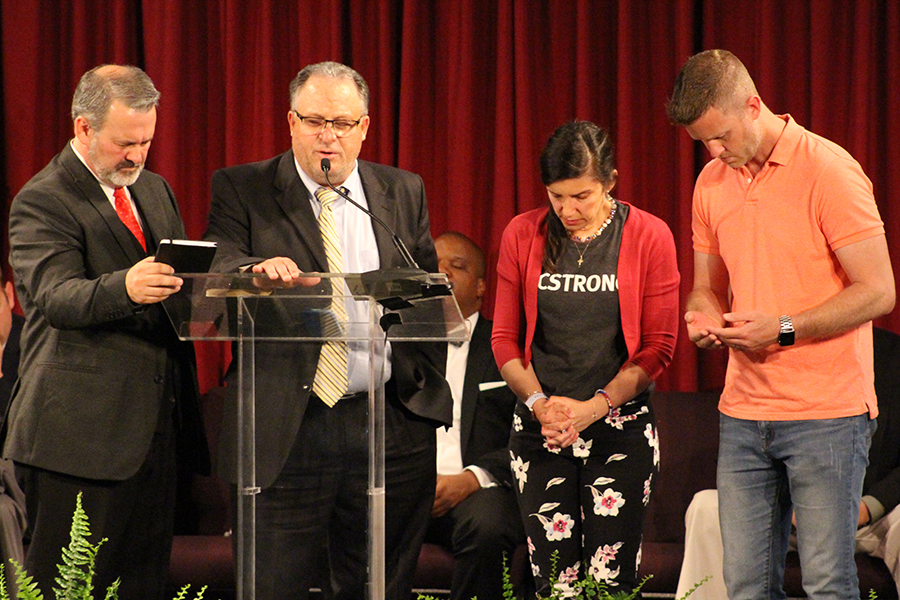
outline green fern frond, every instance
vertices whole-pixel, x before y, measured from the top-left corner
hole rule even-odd
[[[16,581],[18,589],[17,600],[43,600],[43,596],[32,576],[29,576],[21,565],[15,561],[11,561],[15,567],[16,575]]]
[[[107,589],[105,600],[118,600],[118,596],[117,592],[121,582],[120,578],[117,578]]]
[[[549,575],[551,580],[554,584],[557,583],[559,574],[558,572],[559,550],[554,550],[551,555],[551,570]]]
[[[503,600],[515,600],[509,567],[507,557],[507,553],[503,551],[502,560],[502,596]]]
[[[629,594],[624,591],[618,591],[612,594],[610,594],[607,587],[604,582],[598,582],[602,585],[602,589],[598,588],[599,595],[595,596],[599,600],[634,600],[640,593],[640,591],[643,587],[652,577],[652,574],[644,577],[641,581]]]
[[[90,533],[88,519],[82,505],[82,495],[80,491],[76,498],[76,506],[70,531],[70,543],[68,547],[62,549],[62,565],[57,565],[59,572],[59,577],[54,580],[60,588],[52,588],[58,600],[89,600],[92,584],[86,583],[86,573],[83,567],[91,562],[92,558],[91,554],[92,546],[88,540]]]
[[[55,578],[55,582],[58,588],[52,588],[58,600],[92,600],[94,587],[93,580],[95,573],[95,560],[100,548],[108,540],[104,537],[95,545],[90,543],[89,539],[91,535],[89,521],[82,504],[82,495],[80,491],[76,498],[76,505],[70,532],[70,543],[68,547],[62,549],[62,556],[63,564],[57,565],[59,570],[59,577]],[[106,600],[117,600],[117,592],[119,585],[118,580],[109,586],[105,596]]]
[[[686,592],[684,596],[677,600],[685,600],[691,596],[695,590],[696,590],[704,583],[708,581],[712,578],[712,575],[708,575],[698,582],[694,584],[692,588]]]
[[[188,592],[191,584],[185,584],[179,591],[176,596],[173,600],[188,600]],[[194,600],[202,600],[207,587],[205,584],[197,593]],[[418,599],[427,600],[427,598],[420,595]]]

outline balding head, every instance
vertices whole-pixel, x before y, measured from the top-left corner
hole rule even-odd
[[[470,238],[458,232],[446,232],[438,237],[435,241],[435,246],[438,257],[439,271],[446,274],[453,285],[453,293],[464,317],[467,318],[480,309],[486,289],[485,276],[485,254]]]
[[[80,116],[85,117],[93,128],[102,129],[113,101],[118,101],[126,108],[142,113],[158,106],[160,94],[147,74],[138,67],[106,64],[96,67],[85,73],[82,77],[73,96],[72,109],[73,121]]]

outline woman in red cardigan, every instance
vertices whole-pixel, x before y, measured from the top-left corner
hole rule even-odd
[[[673,236],[663,221],[610,195],[617,177],[608,133],[589,122],[572,122],[559,127],[548,141],[540,157],[542,180],[547,188],[550,206],[516,216],[504,231],[500,252],[492,347],[503,377],[519,398],[510,441],[510,452],[521,514],[528,534],[532,567],[540,597],[550,595],[551,555],[558,550],[557,573],[564,596],[576,593],[571,584],[587,574],[610,585],[611,591],[629,591],[636,585],[644,516],[659,458],[657,437],[649,400],[652,382],[672,360],[679,323],[678,274]]]

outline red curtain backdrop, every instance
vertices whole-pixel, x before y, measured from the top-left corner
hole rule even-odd
[[[731,50],[745,62],[768,106],[844,146],[858,159],[874,184],[896,269],[900,271],[900,176],[890,144],[900,138],[900,5],[890,0],[771,0],[720,2],[713,0],[435,0],[116,0],[0,0],[3,156],[0,162],[6,207],[23,184],[58,152],[72,135],[70,102],[77,80],[85,70],[104,62],[134,63],[148,71],[163,95],[149,167],[167,178],[178,196],[189,237],[199,238],[205,229],[211,172],[220,167],[268,158],[289,148],[287,83],[303,65],[328,59],[348,63],[365,76],[371,88],[371,127],[361,157],[420,173],[428,191],[433,234],[456,229],[474,238],[490,255],[489,289],[493,289],[498,245],[503,228],[514,215],[547,202],[536,167],[539,152],[550,131],[568,119],[590,119],[610,129],[616,144],[620,179],[614,194],[665,219],[675,235],[682,278],[682,302],[692,283],[690,197],[695,176],[708,157],[684,132],[669,125],[663,109],[679,67],[693,52],[718,46]],[[725,355],[694,350],[682,330],[675,360],[658,385],[665,390],[713,389],[721,385]],[[199,343],[202,388],[215,385],[229,357],[221,344]],[[878,321],[879,325],[900,332],[900,310]],[[485,312],[492,313],[493,293],[489,295]]]

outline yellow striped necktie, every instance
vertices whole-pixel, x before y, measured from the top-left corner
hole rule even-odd
[[[314,393],[329,407],[333,407],[348,390],[347,360],[348,354],[346,341],[334,341],[323,344],[313,386]],[[344,272],[340,242],[336,229],[332,203],[338,198],[338,194],[329,188],[319,187],[315,194],[322,206],[318,221],[325,249],[329,272],[335,273]],[[331,278],[333,300],[331,309],[340,325],[346,325],[348,318],[343,296],[344,292],[343,278]]]

